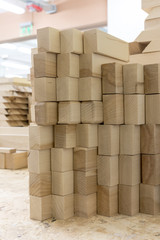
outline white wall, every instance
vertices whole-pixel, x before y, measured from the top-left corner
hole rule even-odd
[[[144,22],[147,15],[141,8],[141,0],[108,0],[108,33],[124,40],[130,42],[134,41],[135,39],[144,28]]]

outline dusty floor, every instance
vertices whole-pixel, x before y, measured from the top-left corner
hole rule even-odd
[[[87,240],[95,240],[99,239],[110,240],[141,240],[141,239],[145,240],[160,239],[160,215],[155,217],[147,215],[140,214],[135,217],[118,216],[113,218],[109,218],[100,216],[93,217],[89,219],[77,218],[73,218],[66,221],[61,221],[51,222],[51,220],[42,222],[34,221],[29,219],[29,207],[28,184],[28,174],[27,170],[9,171],[11,170],[0,170],[0,240],[49,240]]]

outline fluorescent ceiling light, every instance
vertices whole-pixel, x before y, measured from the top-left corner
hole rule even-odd
[[[19,52],[27,54],[31,54],[31,49],[23,47],[19,47],[18,50]]]
[[[16,50],[17,47],[13,44],[9,43],[3,43],[5,44],[0,44],[0,48],[2,48],[12,50]],[[1,7],[1,6],[0,5],[0,7]]]
[[[28,65],[16,63],[11,61],[5,61],[0,64],[5,67],[9,67],[15,69],[29,70],[30,68]]]
[[[25,12],[25,6],[21,1],[17,0],[11,0],[13,1],[9,0],[0,0],[0,8],[7,11],[18,14],[24,14]]]

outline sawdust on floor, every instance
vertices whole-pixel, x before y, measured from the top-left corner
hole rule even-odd
[[[130,217],[119,215],[115,217],[109,218],[101,216],[97,216],[87,219],[75,217],[65,221],[58,221],[52,222],[52,219],[41,222],[30,220],[29,215],[29,205],[28,182],[28,170],[18,170],[14,171],[6,170],[0,170],[0,240],[75,240],[99,240],[97,239],[106,240],[156,240],[160,239],[160,215],[154,216],[139,214],[134,217]]]

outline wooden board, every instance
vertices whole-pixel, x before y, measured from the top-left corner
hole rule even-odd
[[[27,115],[28,114],[28,110],[22,109],[10,109],[0,108],[0,114],[7,115],[14,115],[12,116],[17,115]]]
[[[16,151],[16,149],[14,148],[9,148],[5,147],[7,148],[1,147],[0,148],[0,153],[15,153]]]
[[[129,48],[128,43],[110,35],[98,29],[91,29],[93,30],[88,30],[84,32],[84,53],[88,54],[89,53],[95,53],[111,57],[117,59],[123,60],[124,61],[128,61],[129,59]]]
[[[73,181],[74,180],[73,171],[61,172],[53,172],[52,170],[52,194],[55,195],[65,196],[66,195],[73,194],[74,190],[74,186]]]
[[[72,148],[76,147],[76,125],[56,125],[55,128],[55,147],[58,148]]]
[[[151,41],[143,51],[143,53],[159,52],[160,52],[160,40],[154,40],[152,41]]]
[[[4,96],[0,96],[0,103],[15,103],[28,104],[28,98],[14,97],[10,96],[12,97],[8,96],[9,97]]]
[[[99,101],[92,101],[88,102],[82,102],[80,106],[81,106],[80,110],[81,120],[82,123],[94,123],[92,124],[98,123],[102,123],[103,121],[103,103]]]
[[[152,40],[156,40],[160,39],[160,32],[158,31],[156,30],[158,29],[153,29],[146,31],[142,31],[136,39],[135,41],[142,43],[148,43],[152,41]]]
[[[130,58],[130,63],[139,63],[143,65],[150,64],[160,63],[160,52],[154,52],[152,53],[147,53],[141,54],[131,55]]]
[[[97,210],[96,201],[96,193],[92,193],[94,194],[85,195],[79,194],[75,194],[75,215],[81,217],[91,217],[95,215],[96,215]]]
[[[153,9],[152,8],[159,6],[160,6],[160,0],[151,0],[153,1],[147,0],[142,0],[142,9],[147,12],[149,12]]]
[[[81,119],[80,121],[80,102],[59,102],[58,107],[58,123],[61,124],[76,124],[80,123]]]
[[[7,127],[11,127],[9,126],[14,127],[25,127],[29,125],[28,121],[27,121],[23,120],[25,121],[19,120],[13,120],[15,121],[9,120],[10,121],[6,120],[0,120],[0,126]]]
[[[27,121],[28,119],[27,115],[4,115],[0,114],[0,121],[9,121],[7,122],[12,121]]]
[[[1,103],[0,101],[0,108],[5,109],[21,109],[24,110],[22,109],[27,110],[28,108],[28,104],[14,103]]]
[[[74,216],[74,194],[70,194],[65,196],[52,195],[52,216],[56,218],[56,220],[64,220],[70,218]]]
[[[146,20],[150,19],[154,19],[159,17],[160,9],[160,4],[159,6],[153,7],[149,13],[146,19]]]
[[[6,153],[6,169],[16,170],[17,169],[27,168],[28,164],[27,159],[28,155],[27,151],[23,152],[18,151],[15,153]]]
[[[72,171],[73,169],[73,149],[69,148],[68,149],[62,148],[52,148],[51,151],[51,170],[54,172],[63,172]]]
[[[159,28],[160,28],[160,18],[159,17],[157,18],[145,20],[144,26],[145,24],[145,30],[149,31],[150,30],[155,30]]]
[[[44,102],[40,103],[37,103],[35,106],[35,121],[37,125],[47,126],[54,125],[57,123],[57,103],[55,102]]]
[[[60,77],[62,78],[58,78],[56,79],[57,93],[57,101],[78,101],[78,83],[79,79],[78,78],[64,77]]]
[[[97,136],[98,130],[98,126],[95,124],[78,124],[76,127],[77,143],[76,147],[88,147],[86,148],[97,147],[98,145],[98,140]]]
[[[19,135],[18,133],[13,135],[11,134],[1,134],[0,132],[0,146],[3,147],[11,147],[15,148],[19,150],[29,150],[29,136],[25,135]]]

